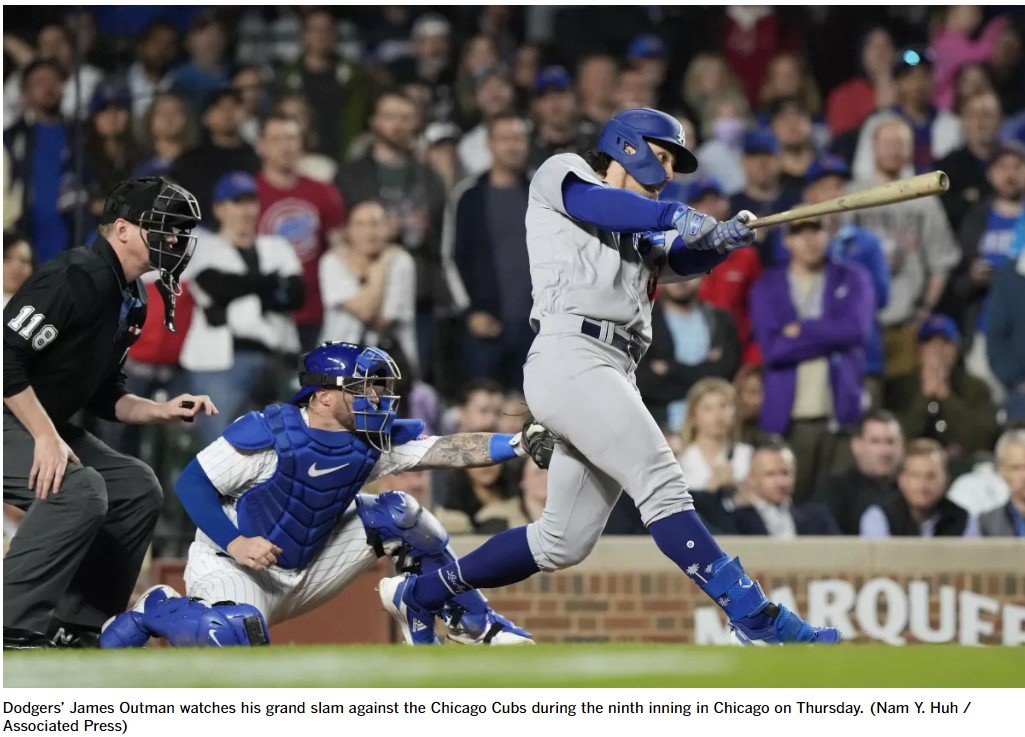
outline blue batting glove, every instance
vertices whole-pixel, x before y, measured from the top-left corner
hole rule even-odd
[[[714,218],[685,205],[680,205],[674,213],[672,221],[673,226],[679,233],[685,244],[688,248],[700,250],[707,250],[715,247],[706,238],[711,233],[718,223]]]
[[[755,232],[747,226],[747,222],[754,219],[754,215],[749,211],[740,211],[733,219],[717,223],[713,228],[704,238],[705,242],[703,246],[705,250],[715,250],[721,254],[726,254],[733,250],[750,245],[755,239]]]

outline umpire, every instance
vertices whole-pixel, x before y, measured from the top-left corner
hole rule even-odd
[[[96,241],[88,248],[71,249],[46,264],[34,274],[4,308],[4,412],[3,437],[4,501],[27,511],[3,564],[4,649],[94,645],[103,621],[126,608],[162,505],[161,489],[152,470],[137,459],[118,453],[68,420],[83,407],[104,419],[134,424],[182,421],[202,411],[217,414],[208,396],[182,395],[162,404],[128,393],[122,367],[128,349],[139,335],[146,315],[145,291],[139,279],[146,271],[159,270],[157,283],[165,306],[166,325],[172,332],[175,296],[180,293],[179,278],[190,258],[196,241],[191,232],[200,220],[199,207],[191,193],[161,178],[142,178],[123,182],[107,197]]]

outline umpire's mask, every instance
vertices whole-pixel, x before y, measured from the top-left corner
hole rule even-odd
[[[201,219],[200,208],[194,196],[184,188],[159,177],[148,177],[123,181],[109,194],[104,206],[101,222],[108,223],[122,217],[145,230],[150,264],[159,271],[157,283],[165,308],[165,328],[176,333],[174,326],[175,299],[181,292],[180,277],[195,250],[196,237],[191,233]]]

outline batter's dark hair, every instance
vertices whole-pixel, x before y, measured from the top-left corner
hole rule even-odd
[[[593,148],[585,151],[582,155],[587,164],[600,176],[606,175],[613,160],[610,155]]]

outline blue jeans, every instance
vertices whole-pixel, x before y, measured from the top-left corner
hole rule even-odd
[[[264,375],[272,366],[274,359],[273,354],[258,351],[236,350],[234,354],[234,365],[225,371],[192,371],[188,378],[191,394],[209,394],[220,414],[213,416],[201,415],[197,417],[198,431],[205,446],[218,438],[232,422],[253,406],[253,393]]]

